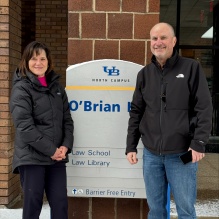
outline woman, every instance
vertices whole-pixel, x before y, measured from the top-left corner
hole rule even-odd
[[[13,80],[13,85],[10,102],[10,107],[16,131],[14,147],[13,166],[13,173],[19,173],[24,198],[23,211],[23,219],[39,219],[40,214],[43,202],[44,190],[51,209],[51,219],[68,219],[68,212],[66,168],[65,163],[68,162],[68,155],[71,151],[73,146],[73,122],[70,112],[66,92],[59,82],[59,76],[53,70],[53,66],[50,51],[46,45],[40,42],[34,41],[27,45],[23,53],[21,61],[18,68],[15,72]]]

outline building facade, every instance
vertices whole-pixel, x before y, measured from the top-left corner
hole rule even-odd
[[[168,22],[174,26],[177,38],[177,49],[182,56],[190,57],[200,61],[205,71],[212,97],[214,109],[212,132],[206,151],[206,157],[199,165],[199,191],[198,195],[206,198],[219,197],[219,177],[218,173],[219,159],[219,66],[219,20],[219,2],[211,0],[205,2],[198,0],[189,1],[171,0],[66,0],[0,0],[0,205],[10,205],[21,196],[19,175],[13,175],[11,166],[13,152],[14,130],[8,104],[10,95],[12,75],[21,57],[23,49],[30,41],[35,40],[44,42],[51,48],[56,71],[62,75],[61,83],[65,86],[66,80],[66,70],[68,66],[92,60],[103,59],[117,59],[129,61],[143,65],[149,64],[151,56],[149,32],[152,26],[160,21]],[[92,218],[99,219],[146,218],[148,209],[146,200],[137,199],[91,198],[77,198],[69,197],[69,218],[88,219]]]

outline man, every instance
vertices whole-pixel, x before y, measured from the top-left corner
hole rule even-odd
[[[174,31],[172,26],[166,23],[158,23],[150,31],[152,58],[152,62],[140,70],[137,77],[136,87],[133,96],[130,113],[128,129],[126,153],[128,161],[132,164],[138,163],[137,155],[137,147],[140,137],[144,145],[143,160],[143,172],[146,189],[147,199],[149,207],[148,219],[162,219],[167,218],[167,212],[166,208],[167,200],[167,187],[169,183],[172,194],[173,194],[179,219],[192,219],[196,218],[196,214],[194,206],[196,199],[196,182],[197,162],[201,160],[205,155],[205,146],[208,140],[211,130],[212,108],[211,98],[206,79],[199,63],[192,59],[181,57],[174,48],[176,41]],[[192,150],[192,162],[185,164],[178,157],[189,150]]]

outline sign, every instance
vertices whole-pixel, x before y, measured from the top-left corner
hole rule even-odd
[[[68,96],[70,108],[75,127],[74,134],[75,140],[72,154],[70,154],[67,166],[67,174],[68,196],[83,197],[103,197],[126,198],[145,198],[145,188],[143,179],[142,162],[143,147],[140,141],[138,148],[138,155],[139,161],[137,165],[132,165],[127,161],[125,153],[126,145],[126,139],[128,124],[130,105],[136,82],[137,73],[143,66],[130,62],[119,60],[101,60],[91,61],[67,67],[66,84],[66,91]]]

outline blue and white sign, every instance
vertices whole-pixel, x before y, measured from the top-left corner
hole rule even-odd
[[[105,60],[96,60],[74,65],[67,68],[66,83],[66,89],[69,100],[70,108],[75,128],[74,132],[75,140],[72,154],[69,157],[70,161],[67,165],[68,196],[89,197],[106,197],[129,198],[145,198],[145,188],[142,173],[142,143],[140,142],[138,148],[138,155],[139,161],[137,165],[132,165],[127,161],[125,153],[127,131],[129,115],[130,105],[136,82],[137,73],[143,66],[130,62],[119,60],[103,59]]]

